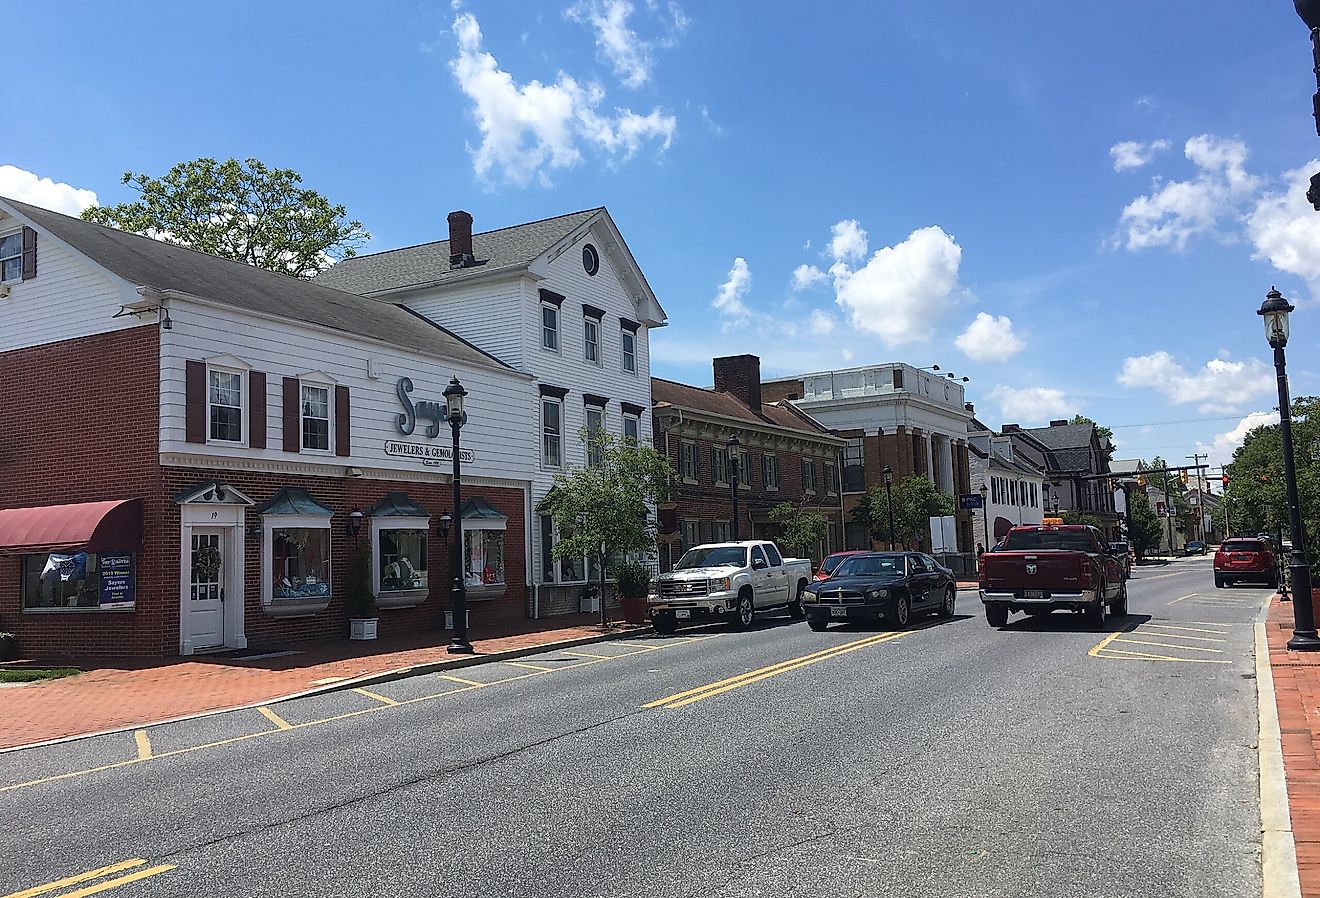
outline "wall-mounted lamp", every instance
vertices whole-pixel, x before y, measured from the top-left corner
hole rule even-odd
[[[447,546],[451,525],[453,520],[451,515],[446,513],[440,516],[437,523],[437,532]]]
[[[347,535],[356,543],[359,537],[361,530],[362,520],[364,516],[363,512],[355,505],[352,510],[348,513],[346,527]]]
[[[249,526],[248,531],[248,535],[255,537],[260,537],[263,533],[263,525],[259,522]]]

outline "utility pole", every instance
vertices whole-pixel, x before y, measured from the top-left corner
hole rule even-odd
[[[1200,464],[1202,458],[1208,459],[1208,454],[1194,454],[1184,458],[1193,459],[1196,467],[1198,498],[1197,527],[1198,540],[1205,542],[1204,514],[1205,510],[1204,495],[1205,491]]]
[[[1171,558],[1175,555],[1174,546],[1173,519],[1173,509],[1171,503],[1169,484],[1169,480],[1170,474],[1166,467],[1163,476],[1164,482],[1165,510],[1168,534],[1169,554]]]

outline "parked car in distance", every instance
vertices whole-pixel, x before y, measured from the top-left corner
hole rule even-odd
[[[1111,551],[1120,561],[1123,564],[1125,577],[1130,577],[1132,568],[1135,562],[1135,557],[1128,542],[1110,542],[1109,547]]]
[[[743,541],[697,545],[687,550],[672,570],[653,580],[648,598],[649,615],[656,632],[671,633],[679,624],[714,618],[729,619],[735,628],[749,627],[757,613],[785,607],[794,618],[803,617],[801,595],[812,577],[810,559],[783,558],[772,541]]]
[[[1215,554],[1213,562],[1215,587],[1225,587],[1244,580],[1249,580],[1262,583],[1277,590],[1279,583],[1279,575],[1276,556],[1269,542],[1260,538],[1229,538],[1222,542]]]
[[[824,558],[820,567],[814,574],[814,581],[822,581],[828,579],[845,559],[866,553],[867,550],[852,550],[833,553]]]
[[[1045,614],[1060,609],[1084,612],[1092,624],[1103,624],[1111,607],[1115,615],[1127,614],[1127,586],[1121,561],[1113,555],[1097,528],[1084,525],[1030,525],[1015,527],[1005,536],[1002,550],[985,555],[980,573],[980,594],[990,626],[1000,628],[1006,626],[1011,613],[1020,610],[1032,615]]]
[[[914,614],[933,613],[941,617],[953,617],[957,588],[953,572],[925,553],[905,552],[864,552],[845,559],[829,579],[808,585],[802,596],[802,605],[811,630],[822,631],[832,622],[865,621],[885,621],[898,630],[905,627]]]
[[[1188,541],[1184,548],[1185,555],[1189,556],[1194,555],[1203,555],[1207,553],[1207,548],[1204,542],[1198,540]]]

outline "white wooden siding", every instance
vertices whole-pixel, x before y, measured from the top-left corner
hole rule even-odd
[[[520,297],[519,278],[498,281],[487,281],[422,292],[409,296],[403,304],[429,319],[442,325],[483,350],[517,369],[522,366],[523,324],[519,317]]]
[[[539,438],[534,425],[533,389],[525,376],[406,352],[365,341],[253,316],[234,309],[176,301],[170,305],[174,328],[161,334],[161,451],[274,462],[322,464],[340,474],[345,466],[447,474],[450,466],[428,467],[418,461],[385,455],[386,440],[449,446],[451,437],[447,425],[435,439],[426,439],[422,418],[412,436],[399,433],[394,421],[402,409],[395,390],[400,377],[408,376],[415,384],[411,399],[444,402],[442,393],[451,376],[457,375],[467,390],[466,409],[470,420],[462,431],[462,446],[475,452],[475,460],[464,465],[465,475],[523,482],[532,479],[539,454]],[[185,438],[185,361],[208,359],[225,352],[267,374],[267,449],[188,443]],[[340,457],[323,453],[287,453],[283,451],[282,378],[320,371],[350,389],[352,456]],[[379,378],[367,377],[368,358],[379,366]]]
[[[0,351],[6,351],[134,327],[149,320],[154,322],[154,316],[112,318],[122,304],[142,299],[124,282],[69,250],[42,231],[38,230],[37,251],[37,276],[30,280],[11,283],[9,297],[0,300]],[[0,235],[22,228],[21,222],[0,211]]]

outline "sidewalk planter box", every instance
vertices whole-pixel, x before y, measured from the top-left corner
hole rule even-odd
[[[350,619],[350,640],[374,640],[377,638],[378,618],[372,618],[368,619]]]
[[[625,622],[632,624],[648,624],[648,603],[646,597],[624,597],[620,600]]]
[[[598,591],[588,589],[584,589],[579,592],[579,613],[598,613],[600,609]]]
[[[18,655],[18,648],[16,636],[7,633],[0,636],[0,661],[7,661],[14,660]]]

